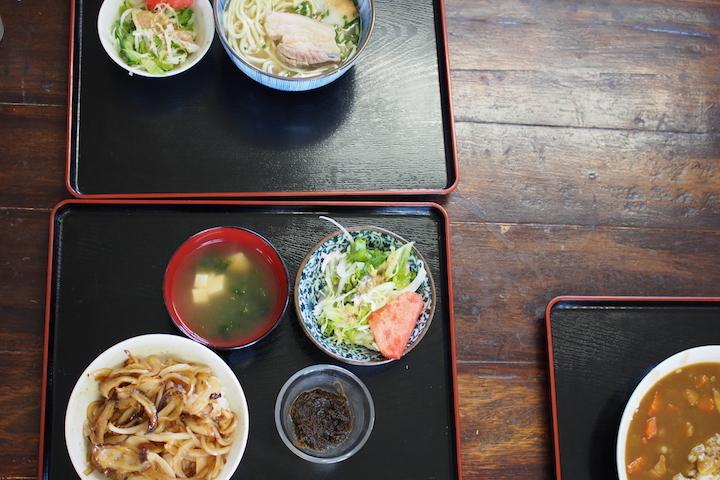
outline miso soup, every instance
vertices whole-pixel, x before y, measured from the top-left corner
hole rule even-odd
[[[268,323],[274,322],[284,307],[284,299],[280,297],[280,290],[285,291],[287,285],[279,286],[274,273],[278,267],[263,253],[258,250],[229,242],[207,243],[190,254],[178,270],[172,289],[173,303],[183,323],[199,337],[214,346],[229,347],[254,342],[272,327]]]

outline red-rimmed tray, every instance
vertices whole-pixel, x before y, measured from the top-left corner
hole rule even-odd
[[[164,269],[174,250],[193,233],[218,225],[244,226],[262,234],[278,249],[292,277],[304,255],[332,226],[317,217],[326,214],[348,226],[372,224],[385,227],[417,243],[437,283],[436,316],[421,343],[400,360],[381,367],[356,367],[344,365],[365,381],[375,401],[376,423],[367,445],[353,458],[333,466],[311,464],[296,457],[283,444],[274,427],[273,409],[277,393],[292,373],[311,364],[337,363],[318,349],[305,337],[290,307],[275,330],[255,346],[221,354],[239,378],[248,399],[250,415],[250,438],[241,465],[233,478],[303,479],[344,478],[461,479],[460,447],[448,218],[442,207],[429,203],[228,202],[216,201],[97,201],[70,200],[58,204],[51,214],[46,306],[45,344],[39,463],[39,478],[75,478],[64,441],[64,415],[71,389],[83,369],[102,351],[121,340],[144,333],[173,333],[179,335],[166,311],[161,293]]]
[[[634,389],[647,372],[663,360],[680,351],[701,345],[720,344],[720,297],[707,298],[667,297],[559,297],[550,302],[546,311],[546,318],[556,471],[556,479],[618,479],[615,458],[617,433],[623,411]]]
[[[70,193],[79,198],[156,198],[447,194],[457,186],[458,172],[450,84],[444,0],[377,0],[377,25],[363,59],[341,79],[316,91],[293,94],[274,91],[254,83],[232,64],[216,38],[206,57],[189,71],[172,78],[152,79],[131,77],[108,57],[99,43],[96,22],[100,1],[71,0],[71,19],[66,184]]]

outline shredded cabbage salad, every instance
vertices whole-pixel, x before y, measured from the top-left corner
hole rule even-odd
[[[112,34],[121,57],[127,64],[154,74],[162,74],[178,67],[187,61],[189,55],[199,50],[196,40],[196,34],[194,26],[195,16],[191,8],[176,9],[165,3],[159,3],[152,11],[147,8],[144,0],[124,0],[119,9],[119,18],[113,25]]]
[[[410,268],[409,261],[414,242],[407,243],[398,248],[392,247],[388,250],[375,249],[368,246],[366,240],[360,236],[353,237],[346,229],[332,219],[325,218],[340,227],[347,242],[347,248],[324,254],[321,264],[321,271],[325,280],[320,300],[315,307],[314,313],[323,334],[337,342],[363,346],[378,351],[368,321],[369,315],[403,293],[417,291],[428,276],[424,266],[421,262],[418,271],[413,273]]]

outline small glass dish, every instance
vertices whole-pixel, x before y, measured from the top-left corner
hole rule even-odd
[[[282,440],[291,451],[301,458],[314,463],[329,464],[343,461],[351,457],[361,449],[368,439],[373,429],[375,417],[374,404],[369,391],[362,381],[348,370],[332,365],[315,365],[305,368],[292,375],[279,392],[275,406],[275,421],[278,432]],[[323,451],[317,451],[297,446],[294,424],[290,416],[291,405],[301,393],[319,388],[336,393],[343,393],[347,398],[353,418],[351,430],[347,439],[339,445]]]

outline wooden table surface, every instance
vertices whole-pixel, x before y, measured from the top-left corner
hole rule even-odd
[[[463,464],[466,478],[543,479],[553,475],[543,310],[548,301],[559,294],[720,295],[720,3],[716,0],[448,0],[447,4],[458,145],[462,180],[459,187],[444,203],[452,219]],[[68,2],[63,0],[0,0],[0,11],[6,30],[0,49],[0,401],[0,479],[35,478],[38,431],[48,216],[51,206],[68,195],[64,183]]]

